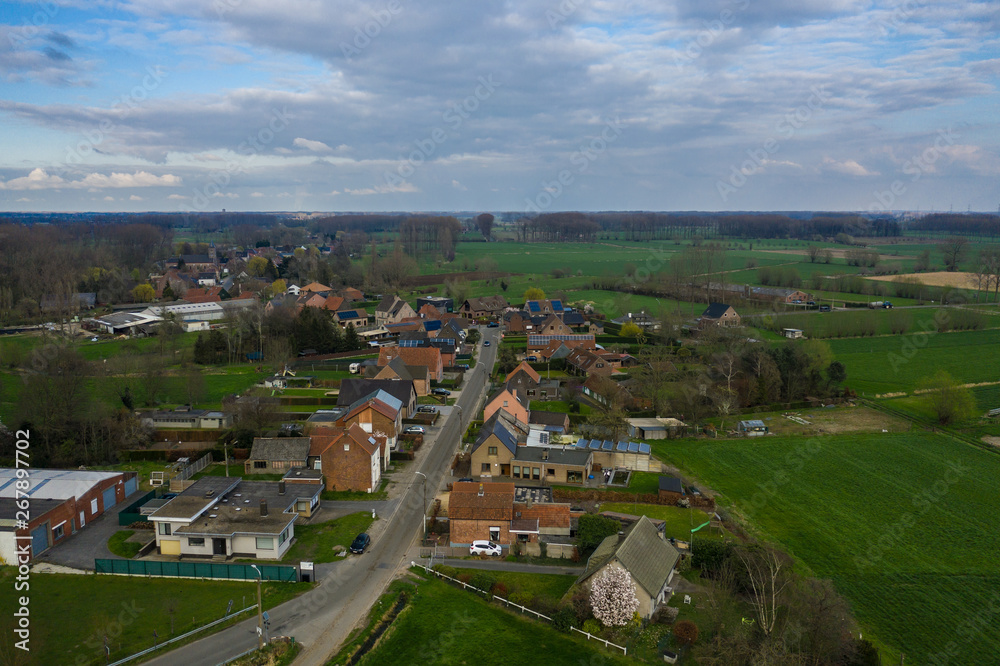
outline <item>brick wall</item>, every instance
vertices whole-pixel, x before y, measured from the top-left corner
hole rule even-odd
[[[530,520],[539,519],[539,534],[551,534],[570,535],[570,505],[565,503],[534,503],[529,509],[528,504],[514,503],[514,517]]]
[[[322,472],[326,481],[326,489],[340,491],[347,490],[368,492],[372,490],[371,483],[371,456],[359,445],[346,437],[332,445],[322,454],[321,459]],[[345,441],[349,446],[349,450],[344,450]]]
[[[500,527],[500,538],[494,542],[509,546],[515,540],[509,531],[509,521],[465,520],[450,520],[450,540],[452,545],[468,545],[475,540],[490,540],[490,527]]]

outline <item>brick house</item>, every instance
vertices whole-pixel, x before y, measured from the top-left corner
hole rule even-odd
[[[557,316],[551,313],[540,325],[536,327],[534,332],[538,334],[549,335],[565,335],[572,334],[575,332]]]
[[[529,422],[529,413],[526,405],[518,398],[517,394],[506,388],[496,393],[488,399],[485,406],[483,415],[484,421],[488,420],[498,411],[502,409],[512,416],[517,421],[526,424]]]
[[[416,313],[412,307],[405,301],[396,295],[391,295],[383,298],[381,302],[376,306],[375,313],[375,321],[376,325],[381,326],[388,324],[398,323],[407,318],[416,317]]]
[[[732,306],[720,303],[711,303],[701,315],[699,323],[702,328],[707,325],[736,326],[740,326],[740,317]]]
[[[356,423],[347,428],[323,426],[313,430],[309,452],[309,467],[322,471],[327,490],[336,491],[344,490],[374,492],[379,489],[382,467],[380,460],[380,448],[377,442]]]
[[[469,546],[474,540],[487,540],[506,546],[512,544],[514,539],[510,531],[514,510],[515,489],[513,482],[456,482],[450,494],[448,510],[451,547]]]
[[[360,399],[350,406],[347,412],[336,421],[336,425],[345,428],[357,424],[379,444],[383,472],[388,466],[391,450],[395,448],[398,436],[402,431],[402,407],[401,402],[384,391],[380,390]]]
[[[529,501],[520,503],[515,502],[513,506],[513,521],[516,525],[520,521],[533,521],[534,535],[527,530],[518,535],[518,540],[532,542],[537,541],[539,536],[571,536],[571,522],[570,503],[533,502]],[[520,527],[533,527],[522,523]]]
[[[613,365],[598,354],[589,350],[583,349],[576,349],[566,357],[566,362],[569,369],[581,374],[588,376],[597,375],[607,377],[611,375],[614,371]]]
[[[430,370],[425,366],[407,366],[401,357],[396,356],[387,365],[380,367],[376,366],[366,369],[366,375],[370,373],[372,379],[385,379],[409,381],[413,383],[414,388],[418,397],[428,395],[430,390]]]
[[[376,379],[348,378],[341,380],[340,391],[337,398],[337,406],[342,407],[348,407],[363,397],[368,395],[377,390],[384,390],[402,403],[402,416],[405,420],[415,413],[417,406],[417,395],[413,382],[393,379]]]
[[[470,298],[463,302],[459,309],[459,313],[473,319],[477,319],[497,316],[501,314],[510,306],[504,297],[499,295],[477,298]]]
[[[511,462],[518,450],[516,433],[507,425],[503,419],[497,418],[496,414],[491,422],[484,423],[479,435],[471,450],[471,475],[486,478],[503,476],[508,478],[511,473]]]
[[[381,347],[379,351],[379,358],[377,364],[380,367],[386,366],[393,358],[401,357],[407,366],[424,366],[428,368],[431,380],[439,382],[443,379],[443,359],[439,349],[432,347]]]
[[[512,477],[516,480],[565,484],[583,484],[590,475],[593,467],[593,455],[590,451],[573,448],[548,448],[532,446],[517,447],[512,463]]]

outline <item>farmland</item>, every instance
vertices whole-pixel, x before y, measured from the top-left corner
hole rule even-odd
[[[911,391],[917,388],[922,380],[932,375],[939,369],[944,369],[961,383],[996,381],[1000,375],[1000,357],[993,352],[1000,341],[1000,330],[991,330],[938,333],[925,333],[918,327],[911,335],[833,340],[829,343],[834,354],[846,367],[848,385],[859,393],[874,394],[898,391]]]
[[[984,613],[996,613],[1000,583],[1000,536],[993,518],[1000,510],[993,482],[1000,474],[1000,456],[968,446],[941,435],[910,433],[815,437],[807,440],[775,437],[756,441],[686,442],[653,445],[656,453],[713,487],[736,512],[746,516],[764,537],[780,544],[795,558],[802,570],[831,580],[850,602],[867,635],[877,640],[897,662],[899,648],[909,655],[930,655],[944,650],[949,636],[940,632],[944,617],[951,628],[966,627],[954,663],[991,664],[1000,648],[997,632],[977,630]]]

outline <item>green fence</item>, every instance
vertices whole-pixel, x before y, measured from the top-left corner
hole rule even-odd
[[[99,574],[176,577],[214,579],[256,580],[258,575],[251,565],[202,562],[164,562],[135,560],[95,559],[95,572]],[[289,582],[298,582],[297,568],[289,565],[256,565],[261,572],[261,577],[266,581]]]
[[[127,526],[137,522],[149,522],[148,517],[141,515],[139,511],[141,506],[156,495],[155,490],[142,495],[141,497],[128,506],[122,509],[118,516],[119,526]]]

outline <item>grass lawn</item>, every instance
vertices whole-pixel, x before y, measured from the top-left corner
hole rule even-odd
[[[244,468],[242,464],[229,464],[229,476],[234,477],[239,477],[249,481],[279,481],[283,478],[283,474],[244,474]],[[213,463],[191,477],[192,480],[196,480],[206,476],[226,476],[226,467],[224,463]]]
[[[387,478],[383,478],[379,490],[375,492],[371,493],[360,491],[331,491],[325,490],[321,492],[321,501],[380,501],[388,499],[386,488],[390,482]]]
[[[151,461],[139,460],[118,463],[114,465],[92,466],[87,469],[113,471],[136,471],[140,480],[139,490],[143,492],[147,492],[154,489],[149,482],[152,471],[165,472],[165,478],[169,478],[174,475],[171,471],[176,465],[176,463],[168,463],[164,460],[156,461]],[[138,498],[138,494],[126,499],[126,503],[130,503]]]
[[[108,549],[114,554],[127,559],[131,559],[135,557],[141,549],[141,544],[125,541],[134,534],[134,530],[119,530],[108,540]]]
[[[332,562],[340,559],[334,552],[333,548],[338,545],[347,548],[358,534],[366,531],[373,521],[370,512],[357,512],[329,522],[296,526],[295,533],[296,541],[282,559],[283,563],[295,562],[303,560],[319,563]]]
[[[589,405],[582,403],[579,404],[579,412],[572,412],[570,403],[565,401],[530,401],[530,409],[533,410],[555,412],[568,414],[573,413],[578,413],[583,415],[587,415],[591,413],[592,409]]]
[[[599,510],[646,516],[653,519],[663,520],[665,524],[665,536],[688,541],[691,537],[690,530],[702,524],[710,519],[711,515],[699,509],[685,509],[675,506],[613,502],[604,502],[600,504]],[[711,528],[707,527],[696,533],[696,538],[721,539],[724,535],[710,532]]]
[[[749,517],[753,525],[795,557],[801,570],[832,580],[851,605],[866,634],[883,646],[886,663],[898,663],[900,649],[910,655],[933,655],[947,643],[940,630],[943,617],[953,627],[978,627],[1000,587],[1000,535],[993,518],[1000,513],[1000,498],[994,488],[1000,475],[1000,457],[941,435],[911,432],[801,438],[760,438],[756,441],[673,442],[668,446],[654,444],[654,452],[713,487],[734,510]],[[952,663],[991,664],[1000,652],[1000,633],[975,630],[960,642]]]
[[[659,478],[660,474],[651,472],[633,472],[631,475],[628,491],[642,494],[651,493],[657,493],[659,489]]]
[[[253,604],[256,599],[256,584],[239,582],[117,576],[36,574],[30,578],[31,606],[31,664],[104,664],[103,635],[109,634],[112,662],[152,646],[154,629],[162,641],[223,617],[229,600],[233,600],[234,611]],[[301,583],[263,583],[264,608],[271,608],[308,590],[313,584]],[[5,566],[0,574],[0,606],[11,610],[16,607],[16,596],[25,593],[15,591],[13,578],[17,571]],[[10,633],[10,613],[3,620],[3,631]]]
[[[944,369],[961,383],[973,383],[995,381],[1000,377],[1000,354],[994,353],[1000,341],[1000,330],[982,330],[944,333],[835,340],[828,341],[836,359],[844,363],[847,373],[846,384],[859,393],[875,394],[916,389],[922,380],[931,376],[939,369]],[[914,322],[920,322],[919,316],[915,315]]]
[[[360,662],[365,665],[456,664],[478,664],[490,660],[484,658],[484,653],[496,655],[525,655],[527,660],[552,666],[576,666],[581,663],[627,664],[632,662],[585,639],[561,632],[546,623],[517,616],[485,601],[476,594],[456,588],[445,582],[431,578],[420,583],[409,606],[402,612],[376,648]],[[514,663],[521,660],[516,659],[494,659],[498,663]]]
[[[523,573],[500,571],[489,571],[495,580],[506,585],[510,594],[519,592],[543,599],[556,605],[576,581],[577,576],[571,575]],[[465,573],[475,574],[484,571],[477,569],[454,567],[458,574]],[[563,567],[572,563],[567,560],[563,560]],[[443,571],[447,575],[458,577],[449,571]]]

